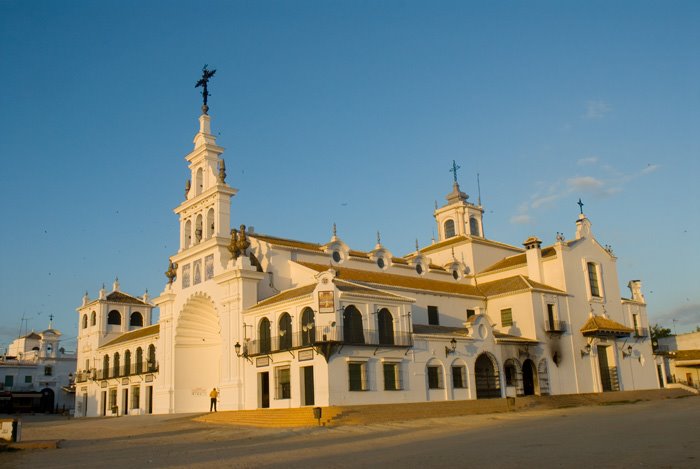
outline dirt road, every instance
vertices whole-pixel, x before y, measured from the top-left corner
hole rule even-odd
[[[193,467],[402,467],[700,467],[700,396],[631,404],[445,418],[352,427],[297,429],[259,429],[196,423],[188,416],[143,416],[74,420],[30,416],[24,420],[24,439],[62,438],[61,449],[0,453],[0,467],[86,468],[91,467]]]

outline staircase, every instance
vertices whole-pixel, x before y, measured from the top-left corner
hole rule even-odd
[[[360,425],[434,418],[450,417],[526,410],[553,409],[586,406],[625,404],[643,401],[684,397],[694,395],[682,389],[658,389],[660,390],[624,391],[599,393],[490,399],[371,405],[323,407],[320,426]],[[241,411],[227,411],[205,414],[194,420],[216,424],[242,425],[271,428],[276,427],[290,428],[319,426],[319,422],[313,418],[313,407],[287,409],[264,409]]]

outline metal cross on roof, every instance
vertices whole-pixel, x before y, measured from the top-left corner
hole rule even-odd
[[[202,70],[202,78],[196,82],[195,88],[202,87],[203,89],[201,93],[203,98],[203,103],[202,110],[204,114],[208,114],[208,97],[212,95],[208,91],[208,84],[209,80],[213,77],[217,70],[208,70],[208,65],[205,64]]]
[[[451,169],[449,171],[453,173],[454,184],[455,183],[457,183],[457,171],[461,168],[460,166],[456,164],[455,160],[453,160],[453,164]]]
[[[580,214],[583,214],[583,208],[584,204],[582,202],[580,198],[579,199],[579,200],[577,204],[579,205],[580,210]]]

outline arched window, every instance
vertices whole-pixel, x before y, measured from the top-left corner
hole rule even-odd
[[[124,376],[129,376],[131,373],[131,354],[130,350],[126,350],[124,354]]]
[[[196,173],[196,177],[195,182],[196,182],[195,189],[195,194],[198,195],[202,193],[203,191],[203,179],[204,177],[202,168],[199,168]]]
[[[138,327],[142,327],[143,325],[143,317],[140,312],[133,312],[130,317],[130,321],[129,325],[131,326]]]
[[[427,383],[429,389],[443,389],[445,385],[444,383],[443,368],[441,364],[438,361],[434,360],[428,363],[426,367]]]
[[[444,237],[445,239],[449,238],[454,237],[456,233],[455,230],[455,225],[454,220],[450,219],[449,219],[444,222]]]
[[[292,348],[292,322],[291,318],[289,314],[285,312],[281,316],[279,320],[279,349],[284,350]]]
[[[270,322],[267,318],[263,318],[259,324],[258,333],[259,349],[260,353],[269,353],[271,350],[271,337]]]
[[[476,218],[474,217],[470,217],[469,222],[470,230],[470,234],[476,236],[480,236],[480,233],[479,224]]]
[[[104,355],[103,360],[103,371],[102,369],[103,378],[108,378],[109,376],[109,370],[110,360],[109,355]]]
[[[301,331],[302,345],[312,345],[315,340],[315,332],[314,313],[311,308],[307,307],[302,311],[301,320]]]
[[[394,345],[394,337],[393,318],[391,314],[388,309],[384,308],[379,311],[378,316],[378,328],[379,344],[388,345]]]
[[[148,348],[148,359],[147,363],[148,371],[155,371],[156,369],[156,350],[154,345],[150,344]]]
[[[110,325],[121,325],[121,315],[117,310],[113,310],[108,313],[107,324]]]
[[[114,369],[113,376],[115,377],[119,377],[120,375],[120,354],[117,352],[114,353],[113,364]]]
[[[214,209],[210,208],[207,213],[206,224],[206,239],[211,238],[214,234],[215,230],[214,213]]]
[[[195,243],[199,243],[202,239],[203,233],[203,226],[202,215],[200,214],[196,216],[195,229]]]
[[[184,247],[186,248],[190,246],[192,238],[192,224],[191,220],[187,220],[185,224],[184,231]]]
[[[88,318],[86,313],[82,318],[82,327],[83,329],[87,328],[88,322]]]
[[[344,342],[348,344],[365,344],[363,328],[362,316],[359,310],[355,306],[351,305],[344,309],[343,322],[343,334]]]
[[[136,360],[135,364],[136,372],[137,374],[141,374],[143,371],[143,351],[141,347],[136,348]]]
[[[91,313],[91,326],[95,326],[96,324],[96,313],[97,312],[93,311]]]

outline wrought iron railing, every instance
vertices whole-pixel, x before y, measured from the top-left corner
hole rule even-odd
[[[96,369],[91,373],[89,372],[85,373],[86,377],[84,381],[90,378],[101,380],[112,378],[117,378],[133,376],[142,374],[158,372],[158,363],[154,363],[145,361],[141,363],[132,363],[130,367],[127,368],[123,366],[117,368],[113,367],[105,369]],[[83,382],[79,379],[83,378],[82,373],[77,374],[80,378],[76,378],[76,382]]]
[[[247,341],[245,352],[250,356],[261,355],[311,346],[320,343],[334,342],[346,345],[359,345],[401,347],[409,347],[413,345],[412,333],[396,332],[392,334],[381,333],[375,330],[351,330],[344,333],[343,328],[337,326],[330,328],[325,328],[319,331],[297,332],[289,335],[275,336],[265,339],[258,339]]]
[[[565,321],[559,320],[546,320],[545,323],[545,332],[559,332],[563,333],[567,330],[567,326]]]

